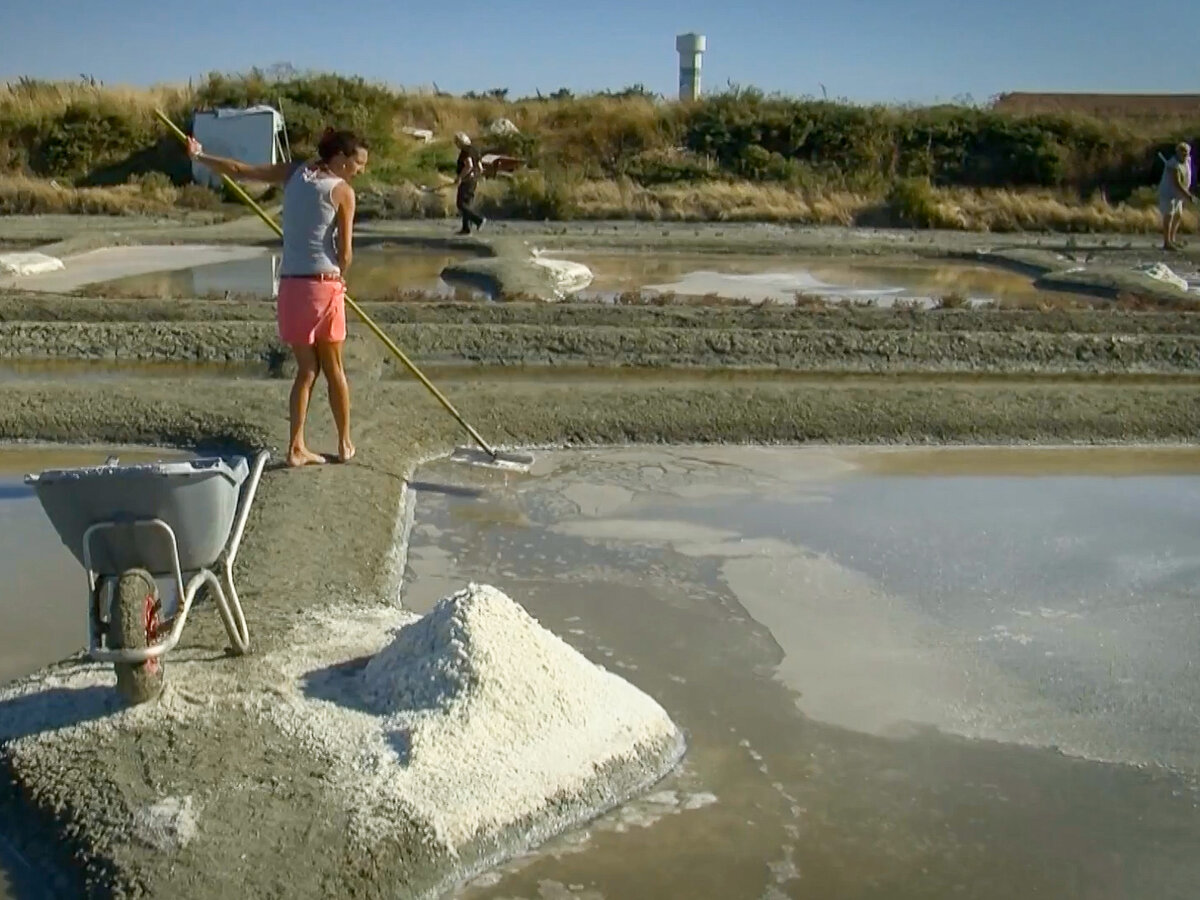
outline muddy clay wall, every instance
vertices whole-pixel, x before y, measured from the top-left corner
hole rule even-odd
[[[363,306],[417,362],[519,365],[658,366],[836,372],[1127,373],[1188,373],[1200,367],[1200,317],[1185,313],[1149,314],[1123,311],[931,310],[846,309],[836,310],[693,307],[623,307],[579,305],[431,303],[379,304]],[[272,304],[260,301],[98,300],[23,294],[0,299],[0,358],[245,362],[273,363],[288,356],[275,334]]]

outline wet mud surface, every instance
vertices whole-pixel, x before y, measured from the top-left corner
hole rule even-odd
[[[1179,373],[1195,370],[1200,360],[1200,315],[1182,312],[981,310],[777,309],[694,306],[630,307],[595,304],[428,302],[363,304],[365,309],[415,361],[504,365],[662,366],[840,371]],[[273,304],[263,301],[113,300],[20,293],[0,297],[0,358],[195,361],[269,361],[288,356],[275,331]]]

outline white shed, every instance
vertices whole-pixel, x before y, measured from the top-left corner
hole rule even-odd
[[[270,106],[261,105],[245,109],[222,109],[195,111],[193,118],[193,135],[203,145],[205,152],[220,156],[230,157],[253,164],[272,164],[288,160],[290,155],[287,151],[285,143],[287,139],[282,114]],[[193,177],[196,182],[214,187],[220,185],[221,177],[199,163],[193,162]]]

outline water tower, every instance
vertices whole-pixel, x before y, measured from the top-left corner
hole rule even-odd
[[[689,33],[676,36],[676,48],[679,55],[679,100],[690,101],[699,99],[701,92],[701,72],[702,56],[706,49],[706,39],[704,35]]]

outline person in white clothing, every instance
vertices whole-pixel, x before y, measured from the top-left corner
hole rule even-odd
[[[1163,174],[1159,186],[1159,207],[1162,218],[1163,250],[1175,251],[1180,249],[1177,238],[1182,219],[1184,200],[1196,201],[1196,197],[1191,190],[1192,178],[1190,148],[1187,143],[1181,142],[1176,145],[1174,156],[1165,161]]]

